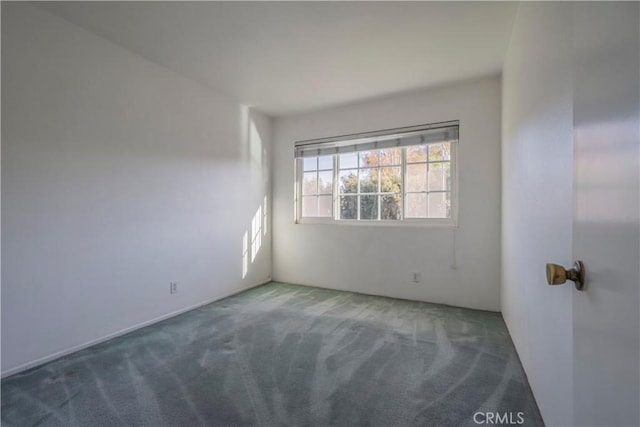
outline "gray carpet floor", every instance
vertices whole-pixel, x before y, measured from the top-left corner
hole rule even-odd
[[[511,413],[511,421],[518,422],[518,412],[529,427],[543,424],[527,381],[500,314],[425,303],[275,283],[270,283],[84,350],[2,381],[2,426],[44,426],[354,426],[477,426],[473,415],[479,412]],[[480,414],[475,420],[483,422],[486,416]]]

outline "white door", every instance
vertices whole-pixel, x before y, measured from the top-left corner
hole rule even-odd
[[[574,258],[585,262],[588,281],[583,292],[573,292],[574,425],[640,426],[640,354],[639,350],[640,332],[640,243],[639,224],[640,58],[640,9],[638,3],[597,3],[578,4],[572,8],[573,29],[574,151],[574,207],[573,250]]]

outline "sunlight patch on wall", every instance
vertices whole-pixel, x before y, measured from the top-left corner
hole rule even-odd
[[[262,205],[260,205],[257,210],[252,220],[252,224],[251,229],[252,229],[251,258],[251,262],[254,261],[261,247],[262,241],[262,228],[263,224],[262,211]]]
[[[243,236],[243,245],[242,266],[242,278],[244,279],[246,276],[248,272],[248,267],[249,263],[248,258],[248,247],[249,249],[248,240],[248,233],[246,230]]]
[[[268,219],[267,214],[268,210],[267,209],[267,197],[265,194],[263,202],[263,235],[266,236],[267,232],[267,223]]]
[[[261,138],[254,122],[250,119],[249,128],[249,151],[252,164],[262,167],[263,146]]]
[[[262,203],[260,204],[251,221],[251,227],[249,231],[245,231],[243,238],[242,269],[242,278],[244,279],[248,273],[249,267],[255,260],[261,248],[263,236],[266,236],[268,219],[267,214],[267,196],[265,196]],[[251,243],[249,246],[249,234],[251,237]],[[251,251],[251,257],[249,260],[249,248]]]

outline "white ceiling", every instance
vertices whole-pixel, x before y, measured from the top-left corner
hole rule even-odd
[[[501,68],[517,6],[512,2],[41,2],[39,6],[112,41],[140,55],[268,114],[280,116],[498,72]]]

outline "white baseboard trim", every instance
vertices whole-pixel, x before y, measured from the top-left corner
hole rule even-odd
[[[269,280],[256,284],[251,285],[226,293],[169,313],[118,331],[111,333],[99,338],[51,354],[26,363],[13,368],[8,369],[0,374],[0,378],[4,378],[39,366],[54,360],[123,335],[181,314],[214,302],[262,285],[271,282],[270,278]]]

